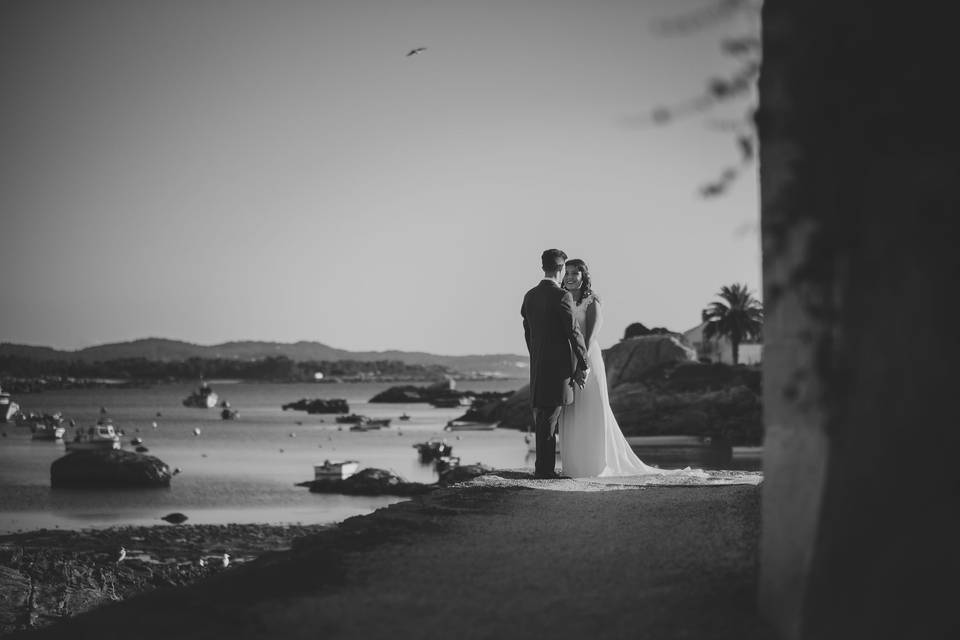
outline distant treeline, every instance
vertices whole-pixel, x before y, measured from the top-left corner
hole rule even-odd
[[[398,360],[362,361],[349,360],[297,362],[283,356],[251,360],[189,358],[188,360],[167,362],[136,358],[92,362],[78,361],[61,362],[53,361],[41,361],[15,356],[0,356],[0,377],[17,378],[59,377],[64,378],[106,378],[156,382],[221,378],[257,381],[292,382],[315,381],[315,373],[322,372],[324,377],[349,379],[366,378],[389,380],[424,380],[437,379],[454,372],[443,366],[408,364]]]

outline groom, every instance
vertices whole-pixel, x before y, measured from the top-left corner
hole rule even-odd
[[[567,255],[558,249],[547,249],[541,257],[544,276],[539,285],[526,292],[521,309],[525,338],[530,358],[530,389],[535,429],[536,443],[535,478],[555,478],[556,444],[555,434],[557,430],[562,406],[573,403],[573,383],[582,388],[589,370],[585,361],[586,349],[583,336],[574,317],[572,295],[561,287]]]

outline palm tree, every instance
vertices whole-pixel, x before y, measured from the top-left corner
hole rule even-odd
[[[738,365],[739,353],[739,346],[743,340],[760,337],[762,329],[763,317],[762,303],[754,298],[746,285],[734,284],[730,286],[723,286],[717,295],[723,302],[714,301],[702,311],[702,319],[706,324],[703,329],[703,338],[726,337],[731,342],[733,363]]]

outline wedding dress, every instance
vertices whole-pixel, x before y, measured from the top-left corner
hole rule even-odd
[[[595,320],[587,348],[587,362],[590,372],[583,389],[574,388],[574,404],[564,406],[560,417],[560,458],[563,475],[576,478],[647,475],[653,474],[668,475],[685,475],[702,478],[708,477],[704,471],[689,468],[666,470],[644,464],[633,451],[624,436],[610,407],[605,369],[597,337],[601,322],[600,303],[595,296],[591,295],[573,310],[581,329],[587,331],[586,316],[589,306],[595,305]]]

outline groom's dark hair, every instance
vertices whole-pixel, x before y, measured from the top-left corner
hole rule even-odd
[[[567,255],[562,251],[558,249],[548,249],[541,254],[542,268],[545,273],[555,273],[560,269],[562,269],[567,259]]]

